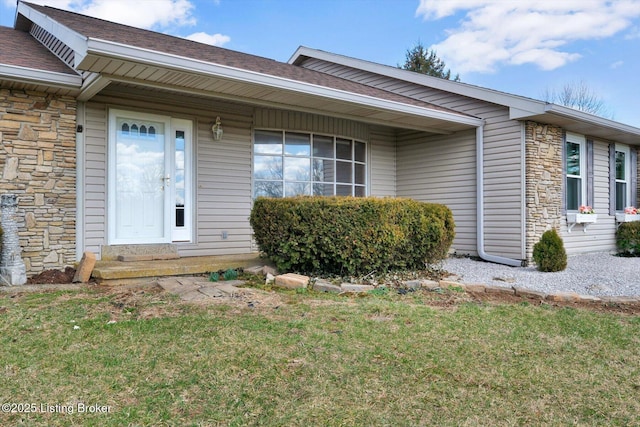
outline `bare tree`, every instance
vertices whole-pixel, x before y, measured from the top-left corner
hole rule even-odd
[[[607,118],[613,119],[613,114],[608,107],[600,95],[593,91],[583,80],[566,83],[560,90],[546,88],[544,95],[544,101],[572,108],[577,110]]]

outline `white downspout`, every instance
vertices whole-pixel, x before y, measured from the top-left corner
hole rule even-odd
[[[484,145],[483,136],[485,126],[481,125],[476,128],[476,150],[477,188],[476,192],[477,202],[477,211],[476,215],[477,223],[477,251],[480,258],[486,261],[518,267],[523,265],[523,261],[515,259],[494,255],[486,254],[484,246],[484,158]]]

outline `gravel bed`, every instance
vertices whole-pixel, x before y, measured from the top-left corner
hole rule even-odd
[[[465,258],[450,258],[444,261],[443,269],[456,276],[459,282],[470,284],[474,283],[507,287],[517,286],[541,292],[548,293],[561,291],[566,292],[575,292],[581,295],[606,296],[640,296],[640,258],[621,257],[607,253],[592,253],[569,257],[567,268],[561,272],[540,272],[534,267],[513,267]]]

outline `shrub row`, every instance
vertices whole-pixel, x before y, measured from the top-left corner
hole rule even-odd
[[[616,243],[619,251],[622,255],[631,256],[640,256],[640,222],[628,222],[620,224],[620,225],[616,232]]]
[[[419,202],[407,199],[386,198],[320,197],[296,197],[292,198],[257,198],[251,212],[250,221],[258,247],[274,262],[279,270],[306,273],[353,275],[404,269],[424,269],[426,264],[445,259],[454,237],[454,223],[452,213],[446,206]]]

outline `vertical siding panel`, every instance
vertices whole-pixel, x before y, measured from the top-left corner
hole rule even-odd
[[[101,247],[105,242],[106,237],[107,187],[106,177],[107,153],[106,145],[107,133],[107,110],[105,104],[93,103],[87,103],[85,111],[85,152],[84,167],[85,186],[82,190],[82,196],[84,200],[84,238],[83,245],[85,250],[91,251],[99,255],[101,254]]]
[[[370,195],[380,197],[392,197],[396,196],[396,139],[395,134],[389,129],[377,128],[371,130],[370,140],[369,138],[370,164],[369,170],[370,176]]]

